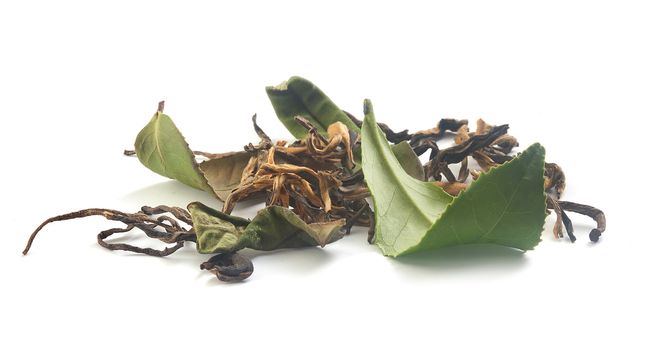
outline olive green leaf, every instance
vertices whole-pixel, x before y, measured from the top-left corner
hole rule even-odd
[[[447,246],[472,243],[492,243],[527,250],[531,249],[539,242],[545,217],[545,197],[543,189],[543,167],[544,149],[538,144],[532,145],[522,155],[482,175],[457,198],[453,198],[432,183],[420,181],[408,175],[399,163],[375,120],[371,103],[367,100],[364,107],[365,117],[362,129],[362,165],[367,183],[372,194],[376,218],[376,243],[385,255],[398,256],[416,251],[433,249]]]
[[[244,248],[240,241],[240,239],[250,221],[242,218],[226,214],[214,209],[210,208],[199,202],[195,202],[188,205],[188,209],[193,222],[193,229],[195,230],[197,237],[196,243],[198,252],[203,253],[232,252]]]
[[[135,148],[137,156],[141,163],[151,170],[161,175],[178,181],[189,186],[212,193],[220,200],[225,201],[233,189],[237,187],[241,180],[242,173],[250,158],[250,154],[246,152],[232,152],[215,155],[210,155],[208,160],[197,164],[193,151],[189,147],[184,138],[169,116],[158,111],[153,118],[139,133],[135,142]]]
[[[349,119],[345,112],[339,108],[316,86],[311,82],[301,77],[295,76],[277,86],[272,86],[266,87],[266,92],[279,119],[296,139],[302,139],[307,135],[307,130],[299,124],[295,122],[294,117],[300,116],[308,119],[317,129],[323,135],[327,135],[327,129],[329,125],[339,121],[346,125],[350,130],[359,133],[360,129]]]
[[[141,163],[151,170],[163,176],[180,181],[182,183],[197,189],[208,191],[212,191],[199,167],[191,150],[182,135],[169,116],[158,110],[151,120],[138,134],[135,143],[135,148],[137,156]]]
[[[276,206],[270,206],[259,211],[254,219],[250,221],[246,219],[225,214],[198,202],[189,204],[188,209],[192,217],[194,230],[197,236],[197,248],[199,252],[207,254],[223,252],[230,252],[246,248],[258,250],[269,250],[313,246],[318,245],[322,247],[343,237],[340,228],[345,224],[345,220],[337,220],[332,222],[307,224],[287,208]]]
[[[406,173],[415,179],[423,181],[425,177],[424,174],[424,169],[418,157],[410,145],[407,141],[403,141],[399,143],[391,146],[391,149],[400,164]]]
[[[199,163],[199,168],[202,172],[209,186],[211,187],[217,198],[224,202],[229,195],[240,183],[242,174],[244,169],[248,163],[251,156],[249,152],[242,151],[236,152],[225,153],[211,158],[203,162]]]

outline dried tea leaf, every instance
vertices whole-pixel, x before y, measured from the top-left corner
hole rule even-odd
[[[202,263],[199,267],[203,270],[208,270],[217,276],[218,279],[225,282],[239,282],[246,279],[253,273],[254,269],[252,261],[238,253],[233,253],[224,253],[218,254],[212,257],[207,261]]]
[[[376,214],[376,243],[385,255],[398,256],[416,251],[469,243],[492,243],[527,250],[532,249],[539,241],[546,213],[543,183],[544,149],[538,144],[532,145],[520,156],[484,174],[458,197],[453,198],[432,183],[420,181],[406,174],[391,150],[384,135],[377,126],[370,101],[365,103],[365,117],[362,129],[362,149],[364,174],[372,195]]]
[[[201,163],[197,163],[193,152],[189,147],[184,138],[169,116],[158,111],[151,121],[140,131],[135,142],[135,151],[140,162],[153,171],[168,178],[175,179],[186,185],[212,193],[219,199],[224,202],[232,191],[240,184],[243,171],[247,165],[251,156],[249,152],[232,152],[220,154],[208,154],[209,159]]]
[[[339,230],[345,225],[345,220],[337,220],[329,222],[315,223],[308,224],[301,220],[297,215],[287,208],[275,206],[263,208],[252,221],[245,231],[247,243],[247,247],[258,250],[271,250],[285,248],[293,248],[311,246],[320,246],[322,247],[343,237],[343,233]]]
[[[193,227],[197,237],[196,241],[197,249],[200,253],[210,254],[208,253],[233,252],[241,249],[245,247],[240,241],[245,229],[250,222],[246,219],[226,214],[214,209],[208,207],[201,203],[195,202],[188,205],[188,209],[193,222]]]
[[[312,82],[297,76],[293,76],[287,81],[277,86],[266,87],[266,92],[280,121],[281,121],[294,137],[301,139],[307,135],[307,129],[295,122],[294,117],[300,116],[310,121],[321,134],[327,136],[327,127],[336,122],[341,122],[347,126],[350,130],[359,133],[360,130],[345,113],[339,108],[316,86]]]
[[[213,190],[218,199],[224,202],[232,191],[240,185],[242,174],[249,161],[251,154],[242,150],[241,152],[233,152],[224,154],[218,157],[213,157],[199,164],[200,169],[204,175],[208,184]]]
[[[158,110],[151,120],[138,134],[135,143],[136,154],[141,163],[151,170],[163,176],[180,181],[182,183],[194,188],[212,192],[202,172],[199,168],[192,151],[189,147],[184,138],[169,116]]]
[[[197,238],[197,248],[199,252],[207,254],[225,252],[231,252],[246,248],[261,250],[270,250],[311,246],[324,246],[343,237],[343,233],[339,230],[345,225],[345,220],[339,220],[328,222],[307,224],[289,209],[277,206],[270,206],[259,211],[255,218],[250,221],[246,219],[225,214],[198,202],[189,204],[188,209],[191,214]]]

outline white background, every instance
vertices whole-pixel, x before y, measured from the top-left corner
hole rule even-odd
[[[418,4],[402,0],[390,5],[326,1],[317,3],[273,1],[259,2],[137,2],[3,1],[0,5],[0,114],[2,119],[1,227],[0,347],[4,349],[79,347],[95,349],[142,348],[329,348],[528,348],[645,348],[644,329],[646,319],[644,189],[644,119],[647,113],[647,10],[637,1],[450,2]],[[547,148],[547,160],[561,164],[567,175],[566,199],[595,205],[607,211],[608,229],[598,245],[589,244],[587,234],[594,223],[574,215],[577,243],[552,238],[550,217],[540,246],[525,254],[497,247],[462,247],[396,260],[383,257],[376,247],[366,244],[363,229],[328,247],[254,254],[255,274],[243,284],[225,284],[197,268],[204,259],[190,246],[164,259],[104,250],[95,243],[95,233],[112,226],[100,217],[54,224],[44,230],[27,257],[20,254],[29,233],[46,217],[87,207],[105,207],[135,212],[142,204],[184,205],[197,199],[217,208],[222,204],[207,195],[156,175],[120,152],[131,147],[137,132],[149,121],[159,100],[166,99],[166,109],[194,149],[216,152],[238,149],[255,138],[249,117],[258,112],[260,125],[274,138],[291,137],[275,117],[263,89],[295,75],[302,75],[319,85],[339,106],[361,116],[362,98],[372,98],[378,120],[400,129],[417,130],[432,127],[441,117],[484,118],[493,124],[508,123],[524,147],[538,140]],[[237,213],[250,217],[256,208],[247,208]]]

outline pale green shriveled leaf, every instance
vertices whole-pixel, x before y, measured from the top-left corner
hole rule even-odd
[[[252,221],[226,214],[197,202],[189,204],[188,209],[192,217],[197,238],[197,247],[199,252],[208,254],[223,252],[230,252],[246,248],[258,250],[269,250],[313,246],[324,246],[343,237],[343,233],[339,231],[345,223],[344,219],[331,222],[307,224],[289,209],[276,206],[270,206],[261,210]]]
[[[453,198],[432,183],[420,181],[407,175],[391,150],[386,139],[376,123],[370,101],[365,101],[365,117],[362,129],[362,164],[366,180],[373,198],[376,218],[376,243],[385,255],[396,256],[416,251],[433,249],[446,246],[473,243],[490,243],[508,246],[524,250],[531,249],[539,242],[545,216],[545,199],[543,189],[543,148],[537,144],[532,146],[519,157],[482,175],[459,197]]]
[[[240,239],[243,235],[245,228],[251,221],[242,218],[226,214],[206,206],[201,203],[195,202],[188,205],[188,209],[191,215],[193,223],[193,228],[196,233],[197,238],[196,242],[198,252],[203,253],[234,252],[245,247],[241,245]]]
[[[338,121],[343,123],[352,131],[359,133],[360,129],[354,124],[342,110],[338,107],[316,86],[311,82],[303,78],[295,76],[280,85],[267,87],[266,92],[280,121],[281,121],[294,137],[301,139],[306,136],[307,130],[299,124],[295,122],[294,118],[298,115],[309,120],[317,129],[323,135],[327,135],[327,130],[328,126]]]

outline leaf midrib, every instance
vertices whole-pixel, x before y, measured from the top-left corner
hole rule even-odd
[[[166,167],[166,161],[161,150],[161,147],[159,139],[159,124],[161,123],[161,119],[162,119],[160,114],[159,114],[154,118],[156,118],[156,122],[154,124],[154,139],[156,150],[158,154],[161,161],[161,165],[164,171],[164,172],[168,174],[168,171]]]
[[[489,231],[483,234],[479,237],[478,241],[482,241],[482,240],[487,238],[487,236],[495,230],[498,226],[505,215],[508,214],[508,210],[513,200],[521,186],[524,181],[525,175],[527,175],[529,171],[528,167],[522,169],[523,173],[523,176],[520,176],[512,194],[509,198],[504,209],[501,213],[496,222],[491,227]],[[497,186],[498,186],[498,183],[493,183]],[[529,162],[532,163],[533,159]]]
[[[293,91],[292,90],[288,84],[288,89],[287,89],[293,97],[297,101],[303,106],[304,110],[308,113],[311,118],[312,121],[316,122],[316,126],[320,131],[324,131],[324,133],[326,129],[323,124],[319,119],[313,112],[305,103],[306,97],[310,97],[315,91],[316,90],[312,89],[308,92],[308,96],[304,96],[304,98],[302,98]]]
[[[396,186],[401,188],[404,195],[413,205],[412,205],[421,216],[428,222],[429,226],[433,225],[434,221],[429,218],[415,202],[408,192],[407,190],[409,187],[403,184],[403,182],[399,180],[400,176],[396,173],[396,171],[392,165],[392,159],[386,163],[391,166],[387,166],[389,174],[395,179]],[[378,150],[382,158],[387,158],[388,155],[385,150],[382,143],[381,135],[375,133],[382,132],[375,128],[371,128],[375,141],[376,139],[379,145]],[[402,233],[406,226],[406,222],[405,224],[397,235],[396,235],[392,244],[390,244],[384,241],[384,235],[381,230],[376,230],[382,237],[382,242],[388,245],[389,247],[394,248],[395,244]],[[404,176],[410,176],[407,174],[403,174],[403,179],[408,179]],[[384,215],[378,215],[381,217]],[[398,162],[398,166],[400,166]]]

